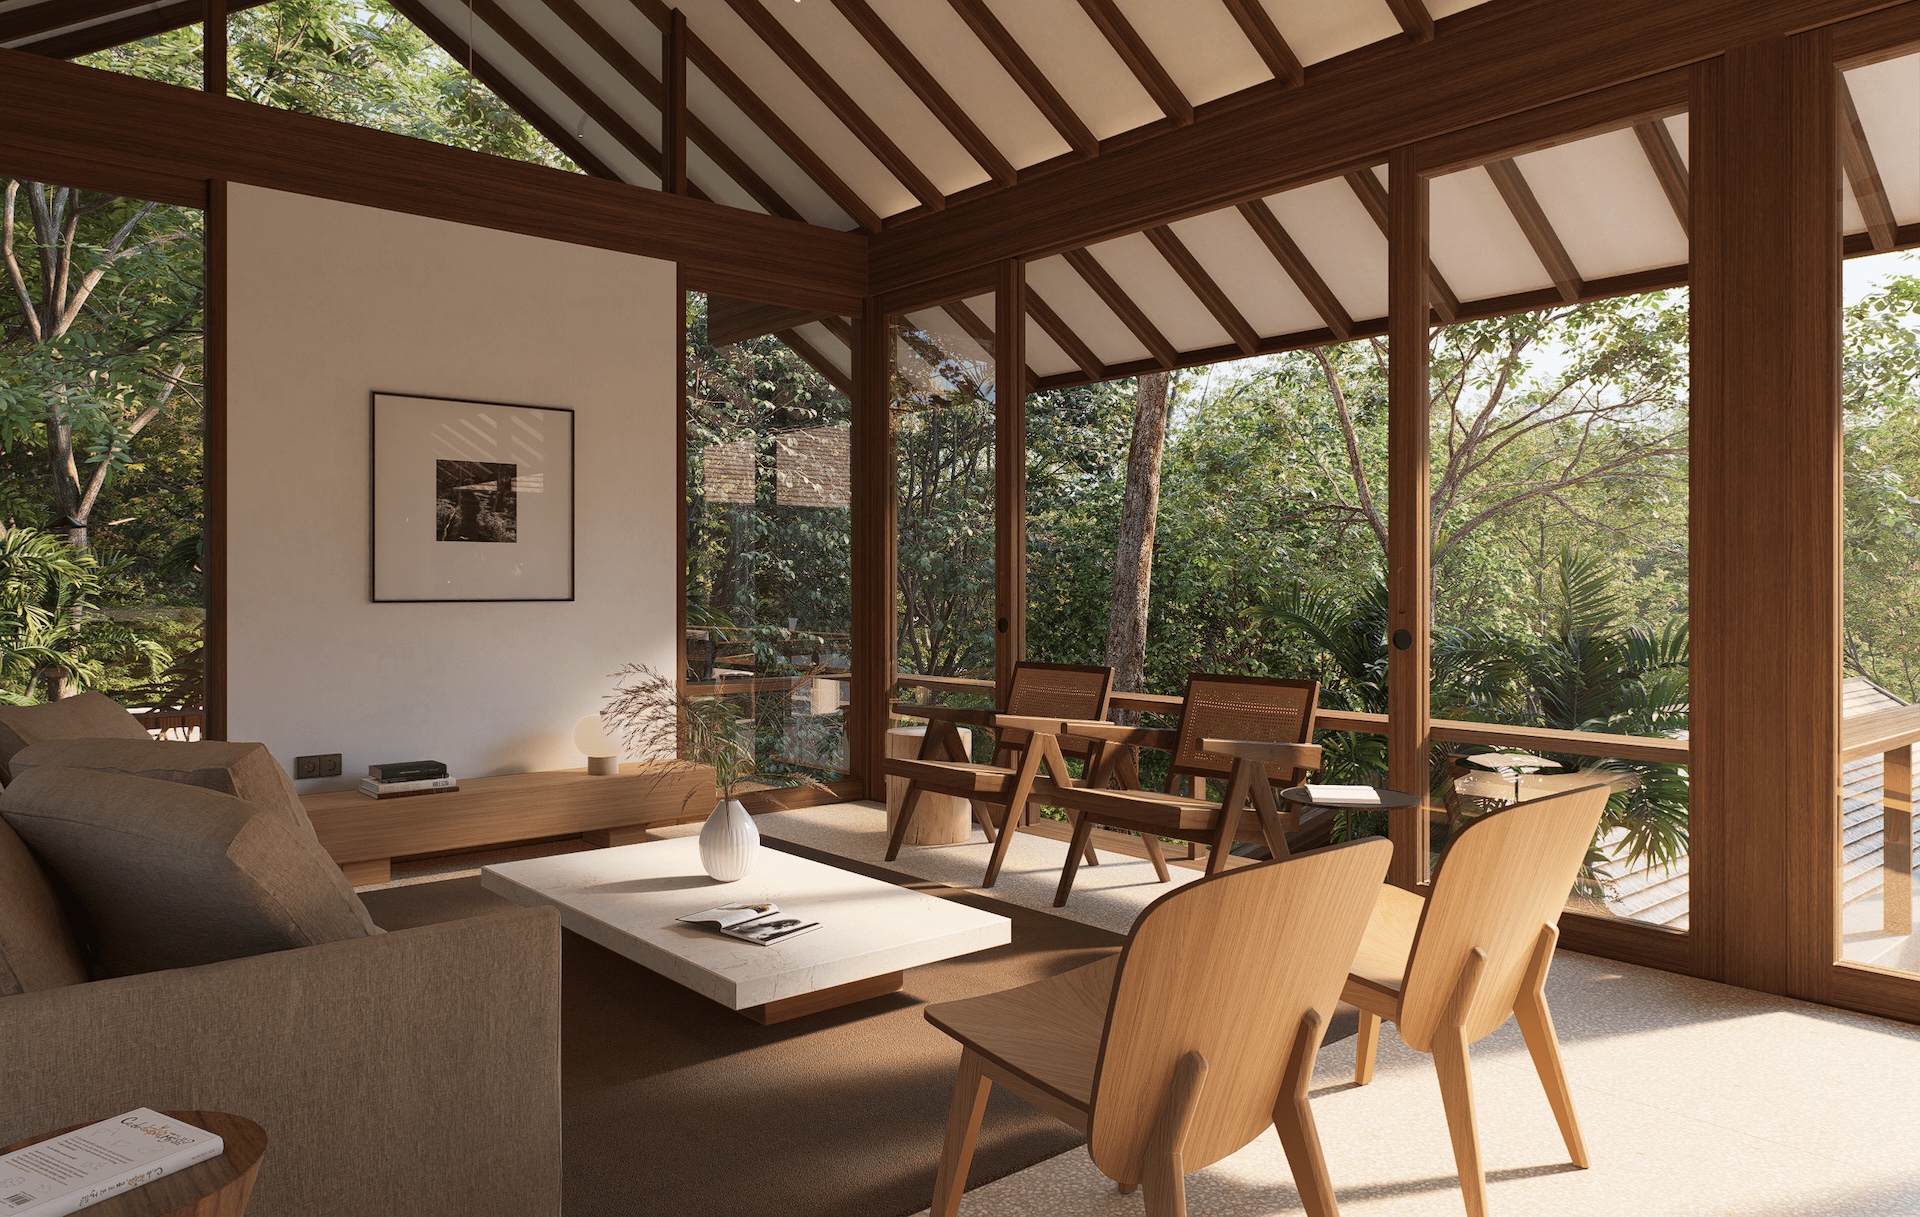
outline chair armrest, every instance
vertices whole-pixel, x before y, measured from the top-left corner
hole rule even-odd
[[[269,1137],[252,1207],[285,1217],[367,1213],[560,1217],[560,933],[552,909],[505,908],[486,914],[358,939],[0,998],[0,1145],[68,1124],[91,1122],[138,1106],[231,1111],[259,1122]]]
[[[992,711],[982,709],[954,707],[897,701],[892,704],[892,714],[897,717],[921,718],[931,720],[937,719],[959,724],[991,728],[995,726],[997,715]]]
[[[1201,748],[1211,754],[1261,761],[1269,764],[1301,769],[1317,770],[1322,764],[1322,749],[1319,745],[1207,738],[1201,741]]]
[[[996,725],[1015,729],[1171,751],[1178,746],[1178,732],[1165,729],[1130,727],[1097,720],[1079,720],[1001,714],[996,716]]]

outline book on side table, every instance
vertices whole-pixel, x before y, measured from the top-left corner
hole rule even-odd
[[[226,1146],[220,1136],[144,1107],[0,1156],[0,1213],[8,1217],[61,1217],[222,1154]]]

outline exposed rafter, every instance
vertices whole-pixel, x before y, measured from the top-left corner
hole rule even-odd
[[[977,314],[963,301],[952,301],[940,307],[957,325],[991,357],[996,357],[996,335],[992,326]]]
[[[1571,303],[1578,301],[1583,293],[1581,276],[1517,164],[1510,158],[1502,158],[1488,163],[1485,168],[1564,302]]]
[[[1348,172],[1344,178],[1367,210],[1384,236],[1389,235],[1388,192],[1371,168]],[[1429,261],[1430,299],[1433,311],[1442,324],[1452,324],[1460,314],[1460,301],[1438,269]]]
[[[983,0],[949,0],[950,4],[1070,147],[1082,158],[1095,157],[1099,151],[1099,140],[1077,115],[992,12]]]
[[[1305,84],[1304,68],[1280,32],[1260,0],[1221,0],[1276,78],[1295,87]]]
[[[1351,316],[1263,199],[1239,205],[1238,209],[1325,323],[1328,330],[1336,339],[1345,340],[1352,333],[1353,323]]]
[[[586,12],[576,0],[543,0],[589,47],[619,73],[642,97],[666,114],[671,110],[666,83],[655,76],[603,25]],[[803,219],[799,212],[703,122],[689,112],[687,116],[687,136],[707,153],[714,163],[769,213],[793,219]]]
[[[1634,123],[1634,131],[1683,231],[1691,232],[1690,173],[1665,122],[1654,119]]]
[[[1890,252],[1897,243],[1897,224],[1850,89],[1843,74],[1839,79],[1838,97],[1841,111],[1840,140],[1844,169],[1875,252]]]
[[[1260,336],[1217,283],[1169,227],[1148,228],[1144,234],[1188,287],[1200,300],[1237,346],[1248,356],[1256,352]]]
[[[0,42],[19,42],[36,34],[47,34],[22,43],[17,49],[53,58],[74,58],[199,23],[205,12],[204,0],[180,0],[77,29],[69,29],[79,18],[69,15],[77,10],[68,0],[52,0],[45,4],[4,14],[5,18],[17,18],[21,24],[7,28],[21,31],[0,35]],[[234,0],[233,10],[256,7],[271,0]],[[113,7],[124,12],[128,5],[121,3]],[[47,18],[49,12],[62,14],[57,18]]]
[[[689,29],[686,39],[690,61],[718,88],[865,231],[878,233],[882,225],[877,213],[822,160],[711,48]],[[671,24],[670,10],[662,0],[630,0],[637,10],[649,19],[664,37]]]
[[[1017,170],[937,81],[865,0],[833,0],[834,5],[887,65],[912,90],[990,177],[1002,185],[1012,185],[1017,179]]]
[[[1182,125],[1191,124],[1194,118],[1193,106],[1113,0],[1080,0],[1081,6],[1125,64],[1167,117]]]
[[[688,124],[686,35],[687,26],[684,14],[675,8],[662,47],[662,99],[659,105],[661,117],[661,147],[663,159],[662,188],[672,193],[685,194],[689,192],[688,162]]]
[[[767,46],[862,143],[901,184],[931,211],[945,207],[944,195],[897,144],[874,121],[763,4],[761,0],[725,0],[729,6]]]
[[[1435,32],[1433,17],[1423,0],[1386,0],[1405,33],[1416,42],[1424,42],[1433,39]]]
[[[1098,358],[1086,344],[1038,294],[1029,283],[1026,292],[1027,314],[1053,342],[1067,354],[1089,381],[1097,381],[1102,378],[1104,368]]]
[[[97,21],[125,14],[129,6],[126,0],[44,0],[38,4],[0,14],[0,43],[10,43],[87,22]],[[187,0],[198,7],[204,0]]]
[[[792,328],[775,332],[775,336],[797,354],[825,379],[849,399],[853,396],[853,386],[848,376],[840,371],[827,356]]]
[[[1079,249],[1065,252],[1064,257],[1088,285],[1127,327],[1148,351],[1153,359],[1162,367],[1172,368],[1179,359],[1177,350],[1139,308],[1088,250]]]
[[[618,181],[619,175],[579,140],[568,127],[535,103],[503,73],[481,56],[458,34],[438,17],[420,0],[390,0],[394,7],[524,118],[532,126],[589,174]]]

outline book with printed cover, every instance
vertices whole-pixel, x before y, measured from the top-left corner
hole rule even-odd
[[[222,1154],[226,1150],[222,1137],[147,1108],[139,1108],[0,1157],[0,1217],[61,1217]]]

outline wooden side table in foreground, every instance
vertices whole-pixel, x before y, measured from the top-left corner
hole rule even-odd
[[[265,1130],[248,1118],[222,1112],[171,1109],[164,1114],[220,1136],[225,1144],[224,1154],[118,1195],[79,1211],[89,1217],[243,1217],[268,1143]],[[0,1147],[0,1154],[16,1151],[96,1122],[87,1121]]]

